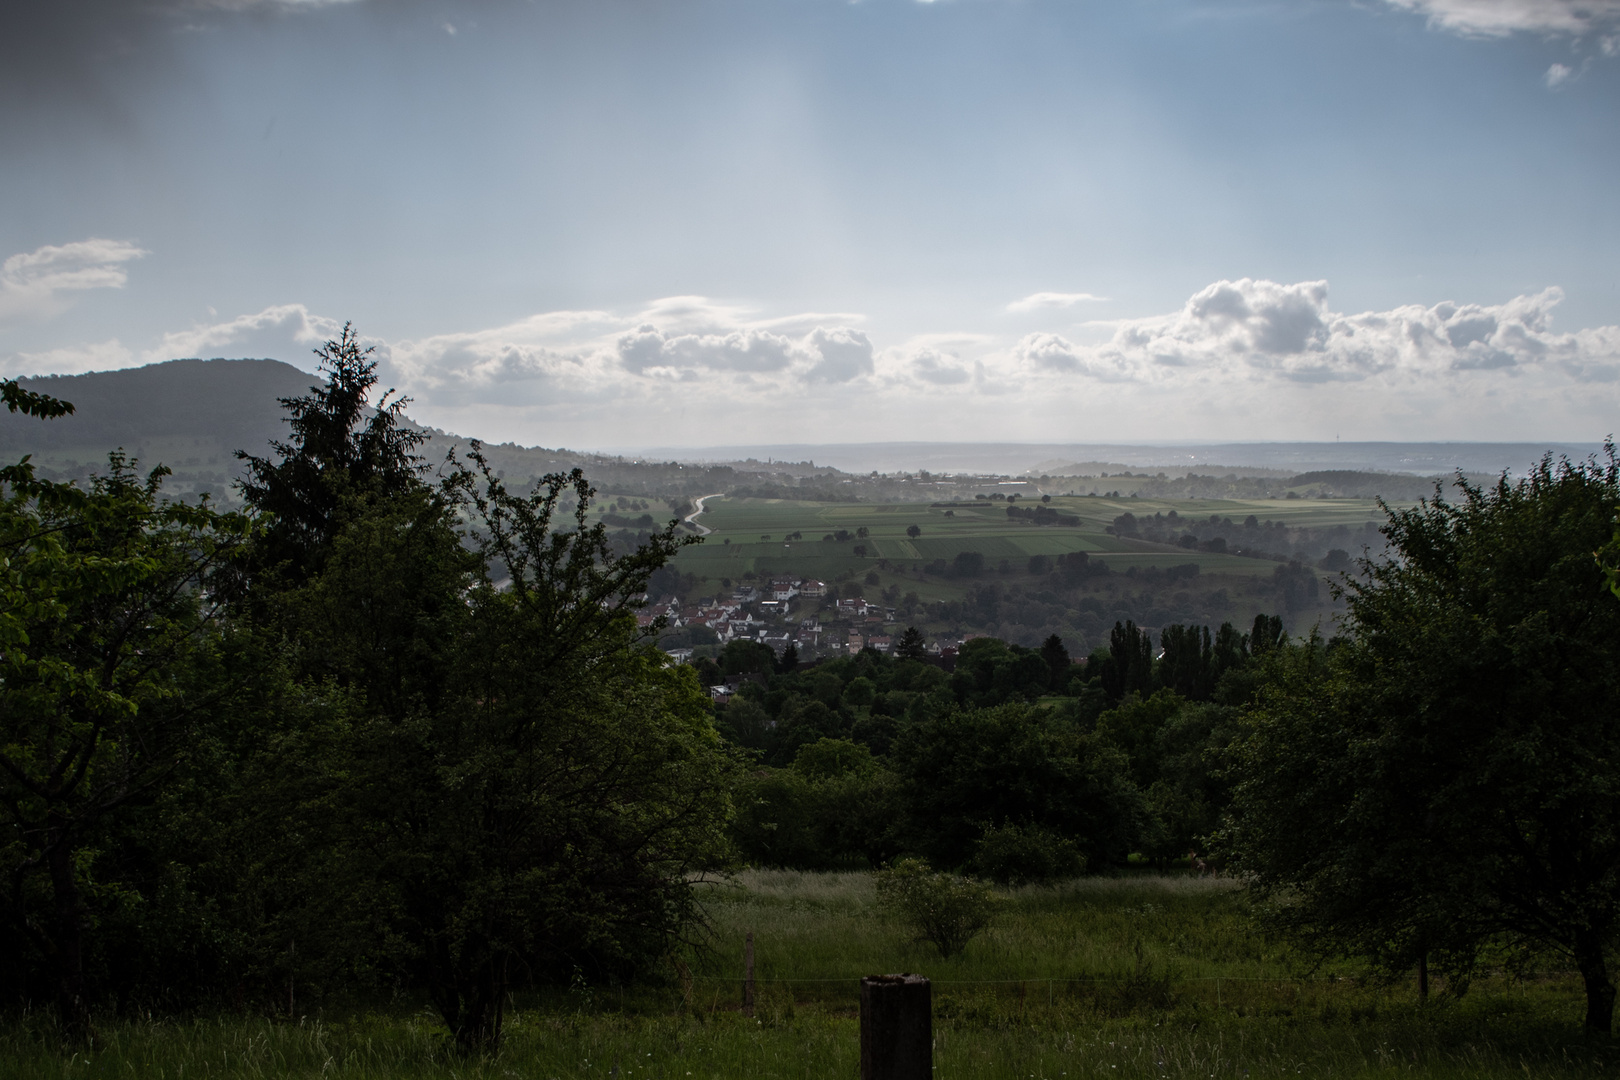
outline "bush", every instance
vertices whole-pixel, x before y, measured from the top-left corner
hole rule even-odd
[[[925,860],[906,858],[876,874],[876,885],[879,905],[915,932],[915,941],[932,943],[945,960],[962,952],[968,942],[990,923],[996,900],[987,886],[971,879],[933,871]]]
[[[973,871],[1002,884],[1044,884],[1078,875],[1084,871],[1085,861],[1075,842],[1039,825],[1021,826],[1010,822],[1002,826],[987,828],[969,865]]]

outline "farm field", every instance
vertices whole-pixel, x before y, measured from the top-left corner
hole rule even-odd
[[[992,569],[1005,559],[1017,570],[1033,555],[1056,555],[1082,551],[1118,570],[1198,564],[1202,573],[1249,577],[1269,576],[1276,569],[1273,561],[1189,550],[1111,535],[1104,530],[1122,513],[1145,516],[1172,511],[1187,519],[1205,519],[1212,515],[1239,521],[1252,514],[1260,518],[1303,527],[1356,526],[1383,518],[1373,500],[1169,500],[1058,496],[1048,505],[1059,513],[1079,517],[1080,526],[1040,526],[1007,518],[1005,502],[958,503],[947,506],[922,504],[836,504],[722,497],[710,498],[699,521],[713,531],[704,544],[683,550],[677,561],[682,570],[710,580],[742,578],[744,574],[791,573],[833,581],[841,574],[865,573],[880,559],[913,572],[935,559],[953,560],[960,551],[978,551]],[[852,534],[864,526],[870,537],[840,542],[823,538],[842,529]],[[961,592],[961,585],[917,591],[925,598]],[[853,554],[857,543],[868,549],[865,558]],[[906,534],[913,524],[922,531],[915,540]]]
[[[858,1071],[857,979],[864,974],[905,970],[926,973],[934,983],[936,1077],[1014,1078],[1578,1077],[1609,1075],[1615,1042],[1582,1038],[1579,979],[1558,969],[1520,980],[1485,973],[1461,998],[1438,991],[1422,1004],[1411,978],[1379,983],[1350,962],[1313,967],[1252,929],[1243,893],[1232,882],[1182,876],[1090,878],[1055,887],[1004,891],[996,921],[958,958],[943,962],[876,907],[871,875],[750,871],[716,887],[708,904],[713,948],[672,967],[660,986],[588,987],[518,998],[501,1054],[485,1061],[457,1058],[429,1012],[408,1002],[365,1008],[329,1003],[295,1020],[235,1016],[103,1025],[100,1048],[64,1050],[37,1017],[15,1020],[0,1031],[0,1079],[71,1080],[139,1076],[245,1078],[613,1078],[854,1077]],[[758,987],[756,1017],[740,1012],[741,949],[747,932],[755,933]]]

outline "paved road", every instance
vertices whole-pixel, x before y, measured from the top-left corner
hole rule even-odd
[[[723,497],[723,493],[716,493],[697,498],[694,503],[695,507],[694,512],[685,518],[685,522],[697,530],[700,536],[705,536],[710,534],[712,530],[698,523],[695,519],[703,513],[705,499]]]

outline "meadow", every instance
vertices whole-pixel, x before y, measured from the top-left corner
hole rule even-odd
[[[936,558],[951,562],[962,550],[983,553],[988,570],[997,571],[1005,560],[1010,574],[1021,575],[1031,556],[1085,552],[1117,572],[1197,564],[1203,575],[1220,575],[1241,580],[1268,577],[1277,569],[1275,561],[1183,549],[1107,533],[1115,517],[1127,513],[1143,516],[1174,511],[1186,519],[1205,519],[1212,515],[1241,521],[1249,515],[1302,527],[1359,526],[1384,519],[1375,501],[1361,499],[1173,500],[1058,495],[1046,506],[1079,519],[1079,526],[1040,526],[1006,517],[1006,502],[968,501],[942,505],[923,503],[826,503],[727,497],[710,498],[699,521],[712,531],[703,544],[682,550],[675,565],[703,582],[742,581],[745,575],[795,574],[833,582],[868,573],[884,561],[896,571],[911,571],[903,580],[902,591],[915,591],[923,601],[959,599],[973,582],[915,573]],[[841,542],[823,538],[842,529],[851,534],[864,527],[869,537]],[[856,544],[866,547],[865,558],[854,554]],[[915,539],[906,534],[911,525],[921,530]]]
[[[1089,878],[1054,887],[1004,891],[995,923],[959,957],[944,962],[876,907],[870,874],[750,871],[709,887],[710,947],[671,963],[664,980],[631,988],[588,986],[518,997],[499,1055],[473,1060],[457,1057],[430,1012],[405,1000],[366,1007],[330,1005],[295,1019],[233,1015],[105,1023],[96,1049],[63,1049],[42,1017],[15,1019],[0,1030],[0,1078],[67,1080],[136,1077],[328,1077],[367,1080],[425,1077],[531,1078],[852,1077],[858,1074],[858,978],[873,972],[917,971],[934,982],[936,1076],[943,1078],[1178,1077],[1580,1077],[1608,1075],[1620,1044],[1581,1036],[1579,982],[1558,970],[1523,979],[1486,974],[1461,997],[1438,991],[1421,1003],[1412,980],[1380,981],[1350,962],[1314,966],[1253,930],[1244,893],[1230,881],[1184,876]],[[754,933],[759,991],[753,1018],[740,1006],[743,936]]]

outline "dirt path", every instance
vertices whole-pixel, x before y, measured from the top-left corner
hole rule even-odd
[[[703,513],[705,500],[711,498],[723,497],[723,493],[716,493],[697,498],[694,502],[695,510],[685,518],[685,522],[697,530],[700,536],[705,536],[710,534],[712,530],[698,523],[695,519]]]

